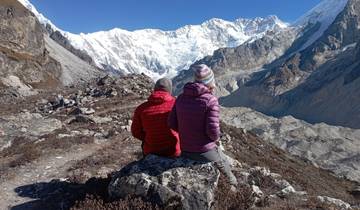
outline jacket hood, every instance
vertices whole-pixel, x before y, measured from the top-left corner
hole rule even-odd
[[[183,93],[184,95],[191,96],[199,96],[207,93],[211,93],[211,92],[207,86],[201,83],[193,82],[189,83],[188,83],[184,86]]]
[[[151,102],[155,104],[159,104],[164,103],[164,102],[173,100],[173,97],[169,92],[161,90],[157,90],[155,91],[149,96],[148,101]]]

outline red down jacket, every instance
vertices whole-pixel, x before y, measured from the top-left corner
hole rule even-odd
[[[144,155],[153,154],[170,157],[175,157],[179,156],[181,152],[180,149],[179,137],[178,133],[174,131],[169,128],[167,122],[169,114],[173,107],[176,99],[167,92],[159,90],[160,91],[154,91],[148,99],[148,101],[140,105],[135,111],[133,118],[133,122],[131,126],[131,132],[134,137],[143,141],[143,151]]]

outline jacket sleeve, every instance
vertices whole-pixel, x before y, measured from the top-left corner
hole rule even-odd
[[[219,140],[220,136],[220,127],[219,118],[220,110],[218,101],[216,97],[212,97],[209,101],[208,103],[206,115],[206,133],[208,136],[212,141],[216,141]]]
[[[131,127],[131,132],[134,137],[142,141],[146,140],[145,139],[145,130],[144,132],[141,120],[141,110],[139,106],[135,111],[134,114],[132,121],[133,121]]]
[[[176,104],[175,104],[172,109],[169,115],[168,120],[168,124],[169,128],[170,128],[175,131],[178,132],[178,122],[177,117]]]

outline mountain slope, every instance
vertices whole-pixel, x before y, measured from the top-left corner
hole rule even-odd
[[[225,96],[237,89],[249,80],[251,74],[276,67],[295,54],[305,49],[312,44],[323,35],[324,31],[331,25],[337,16],[345,7],[347,0],[325,0],[300,18],[294,23],[285,29],[272,32],[253,42],[247,42],[235,48],[227,48],[216,50],[212,56],[208,56],[194,63],[204,63],[214,69],[218,77],[218,89],[217,94],[220,96]],[[178,94],[184,84],[191,79],[191,72],[181,72],[179,76],[174,78],[174,82],[177,87]]]
[[[228,124],[236,127],[245,129],[257,135],[262,139],[270,142],[278,147],[291,153],[292,154],[303,158],[309,160],[316,165],[327,170],[333,171],[338,176],[343,177],[360,182],[360,162],[358,161],[360,144],[360,129],[351,129],[343,127],[332,126],[322,123],[313,125],[289,116],[278,118],[270,117],[250,109],[242,107],[228,108],[222,110],[222,120]]]
[[[59,79],[63,85],[70,85],[77,84],[88,81],[99,76],[103,75],[103,72],[76,56],[71,52],[59,45],[54,40],[47,36],[45,36],[46,49],[49,51],[50,56],[51,56],[60,63],[62,69],[61,74]]]
[[[13,98],[21,98],[25,96],[35,95],[40,92],[51,90],[67,85],[74,85],[91,79],[100,75],[101,71],[85,62],[68,51],[58,44],[51,40],[36,16],[19,2],[15,0],[5,0],[0,2],[1,17],[0,24],[0,73],[1,77],[0,82],[0,96],[1,100],[10,101],[14,102]]]
[[[48,51],[45,47],[44,36],[40,25],[36,17],[18,2],[14,0],[5,0],[0,2],[0,77],[0,96],[1,100],[11,100],[19,97],[33,95],[38,92],[32,88],[47,86],[47,88],[53,88],[60,84],[58,77],[61,73],[61,68],[59,63],[50,56]]]
[[[360,122],[359,118],[360,112],[360,94],[359,89],[360,85],[359,74],[359,51],[360,31],[359,27],[360,21],[360,2],[355,0],[350,0],[343,11],[342,11],[319,39],[307,48],[278,63],[275,67],[256,74],[252,78],[245,86],[231,96],[223,98],[223,103],[228,106],[249,106],[265,113],[277,116],[286,115],[292,115],[298,118],[306,120],[310,122],[326,122],[331,124],[347,126],[355,128],[360,128]]]
[[[305,26],[309,24],[315,24],[320,23],[320,26],[316,33],[314,33],[302,47],[301,50],[305,49],[318,39],[324,32],[333,22],[339,13],[342,12],[348,1],[349,0],[323,0],[322,2],[298,19],[293,25],[296,26]]]
[[[40,95],[12,106],[0,106],[0,140],[10,141],[6,148],[0,152],[0,186],[2,190],[0,197],[0,209],[12,208],[17,209],[78,209],[75,205],[85,199],[98,198],[105,198],[99,205],[79,209],[108,209],[101,207],[112,201],[108,199],[109,176],[131,162],[142,159],[141,142],[132,137],[129,128],[133,110],[149,96],[153,85],[150,78],[140,75],[112,79],[108,77],[90,83],[78,89],[66,88],[58,92]],[[256,200],[264,198],[257,209],[289,209],[290,202],[292,209],[317,209],[310,197],[325,196],[340,199],[355,206],[360,202],[350,192],[356,187],[356,183],[335,176],[328,171],[316,167],[307,161],[293,156],[250,133],[223,123],[221,125],[223,136],[221,140],[228,155],[235,159],[232,164],[236,170],[235,174],[243,184],[238,187],[249,186],[253,189],[249,192],[256,195]],[[227,200],[235,205],[243,201],[235,198],[223,200],[231,195],[229,189],[219,198],[222,202],[218,209],[245,209],[243,208],[225,208]],[[168,178],[171,169],[163,173],[163,179],[158,179],[160,183],[177,187],[183,185]],[[53,93],[62,95],[64,99],[70,101],[75,98],[78,103],[58,104],[59,98],[54,98]],[[83,115],[71,111],[78,108],[87,108],[95,110],[93,114]],[[109,209],[145,209],[140,207],[134,208],[113,203]],[[154,187],[153,190],[161,190],[161,195],[169,195],[162,188]],[[117,95],[107,95],[108,90],[117,91]],[[188,179],[185,184],[194,185],[194,179]],[[254,199],[249,199],[245,201],[253,204]],[[52,102],[53,106],[46,102],[38,102],[46,100]],[[133,182],[146,184],[150,182]],[[196,170],[189,173],[197,174]],[[207,172],[209,167],[203,167]],[[174,167],[182,170],[182,167]]]

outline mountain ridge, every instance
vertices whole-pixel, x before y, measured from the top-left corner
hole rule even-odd
[[[177,75],[178,71],[188,68],[190,64],[203,57],[212,54],[215,49],[226,47],[235,47],[247,41],[253,41],[262,37],[269,31],[280,30],[287,27],[288,23],[282,22],[277,16],[269,16],[265,18],[244,19],[240,18],[232,22],[216,18],[211,19],[199,25],[187,25],[176,30],[170,31],[164,31],[157,29],[148,29],[129,31],[117,28],[107,31],[102,31],[86,34],[82,33],[78,34],[63,31],[55,26],[51,21],[47,19],[40,13],[36,9],[28,0],[20,0],[20,2],[29,8],[39,19],[45,25],[50,25],[54,31],[59,31],[77,49],[86,51],[92,58],[98,67],[105,69],[116,74],[140,73],[144,73],[154,79],[165,76],[172,77]]]
[[[324,32],[318,40],[305,49],[279,61],[270,68],[256,74],[241,88],[231,96],[223,98],[223,102],[230,106],[245,106],[250,107],[267,114],[275,116],[292,115],[296,117],[312,123],[321,122],[325,122],[334,125],[341,125],[355,128],[359,128],[358,116],[360,112],[358,87],[359,86],[358,73],[359,70],[358,65],[359,45],[360,5],[358,1],[354,0],[349,0],[343,11],[338,15],[334,21]],[[346,77],[348,82],[344,82]],[[343,110],[340,112],[335,110]]]

